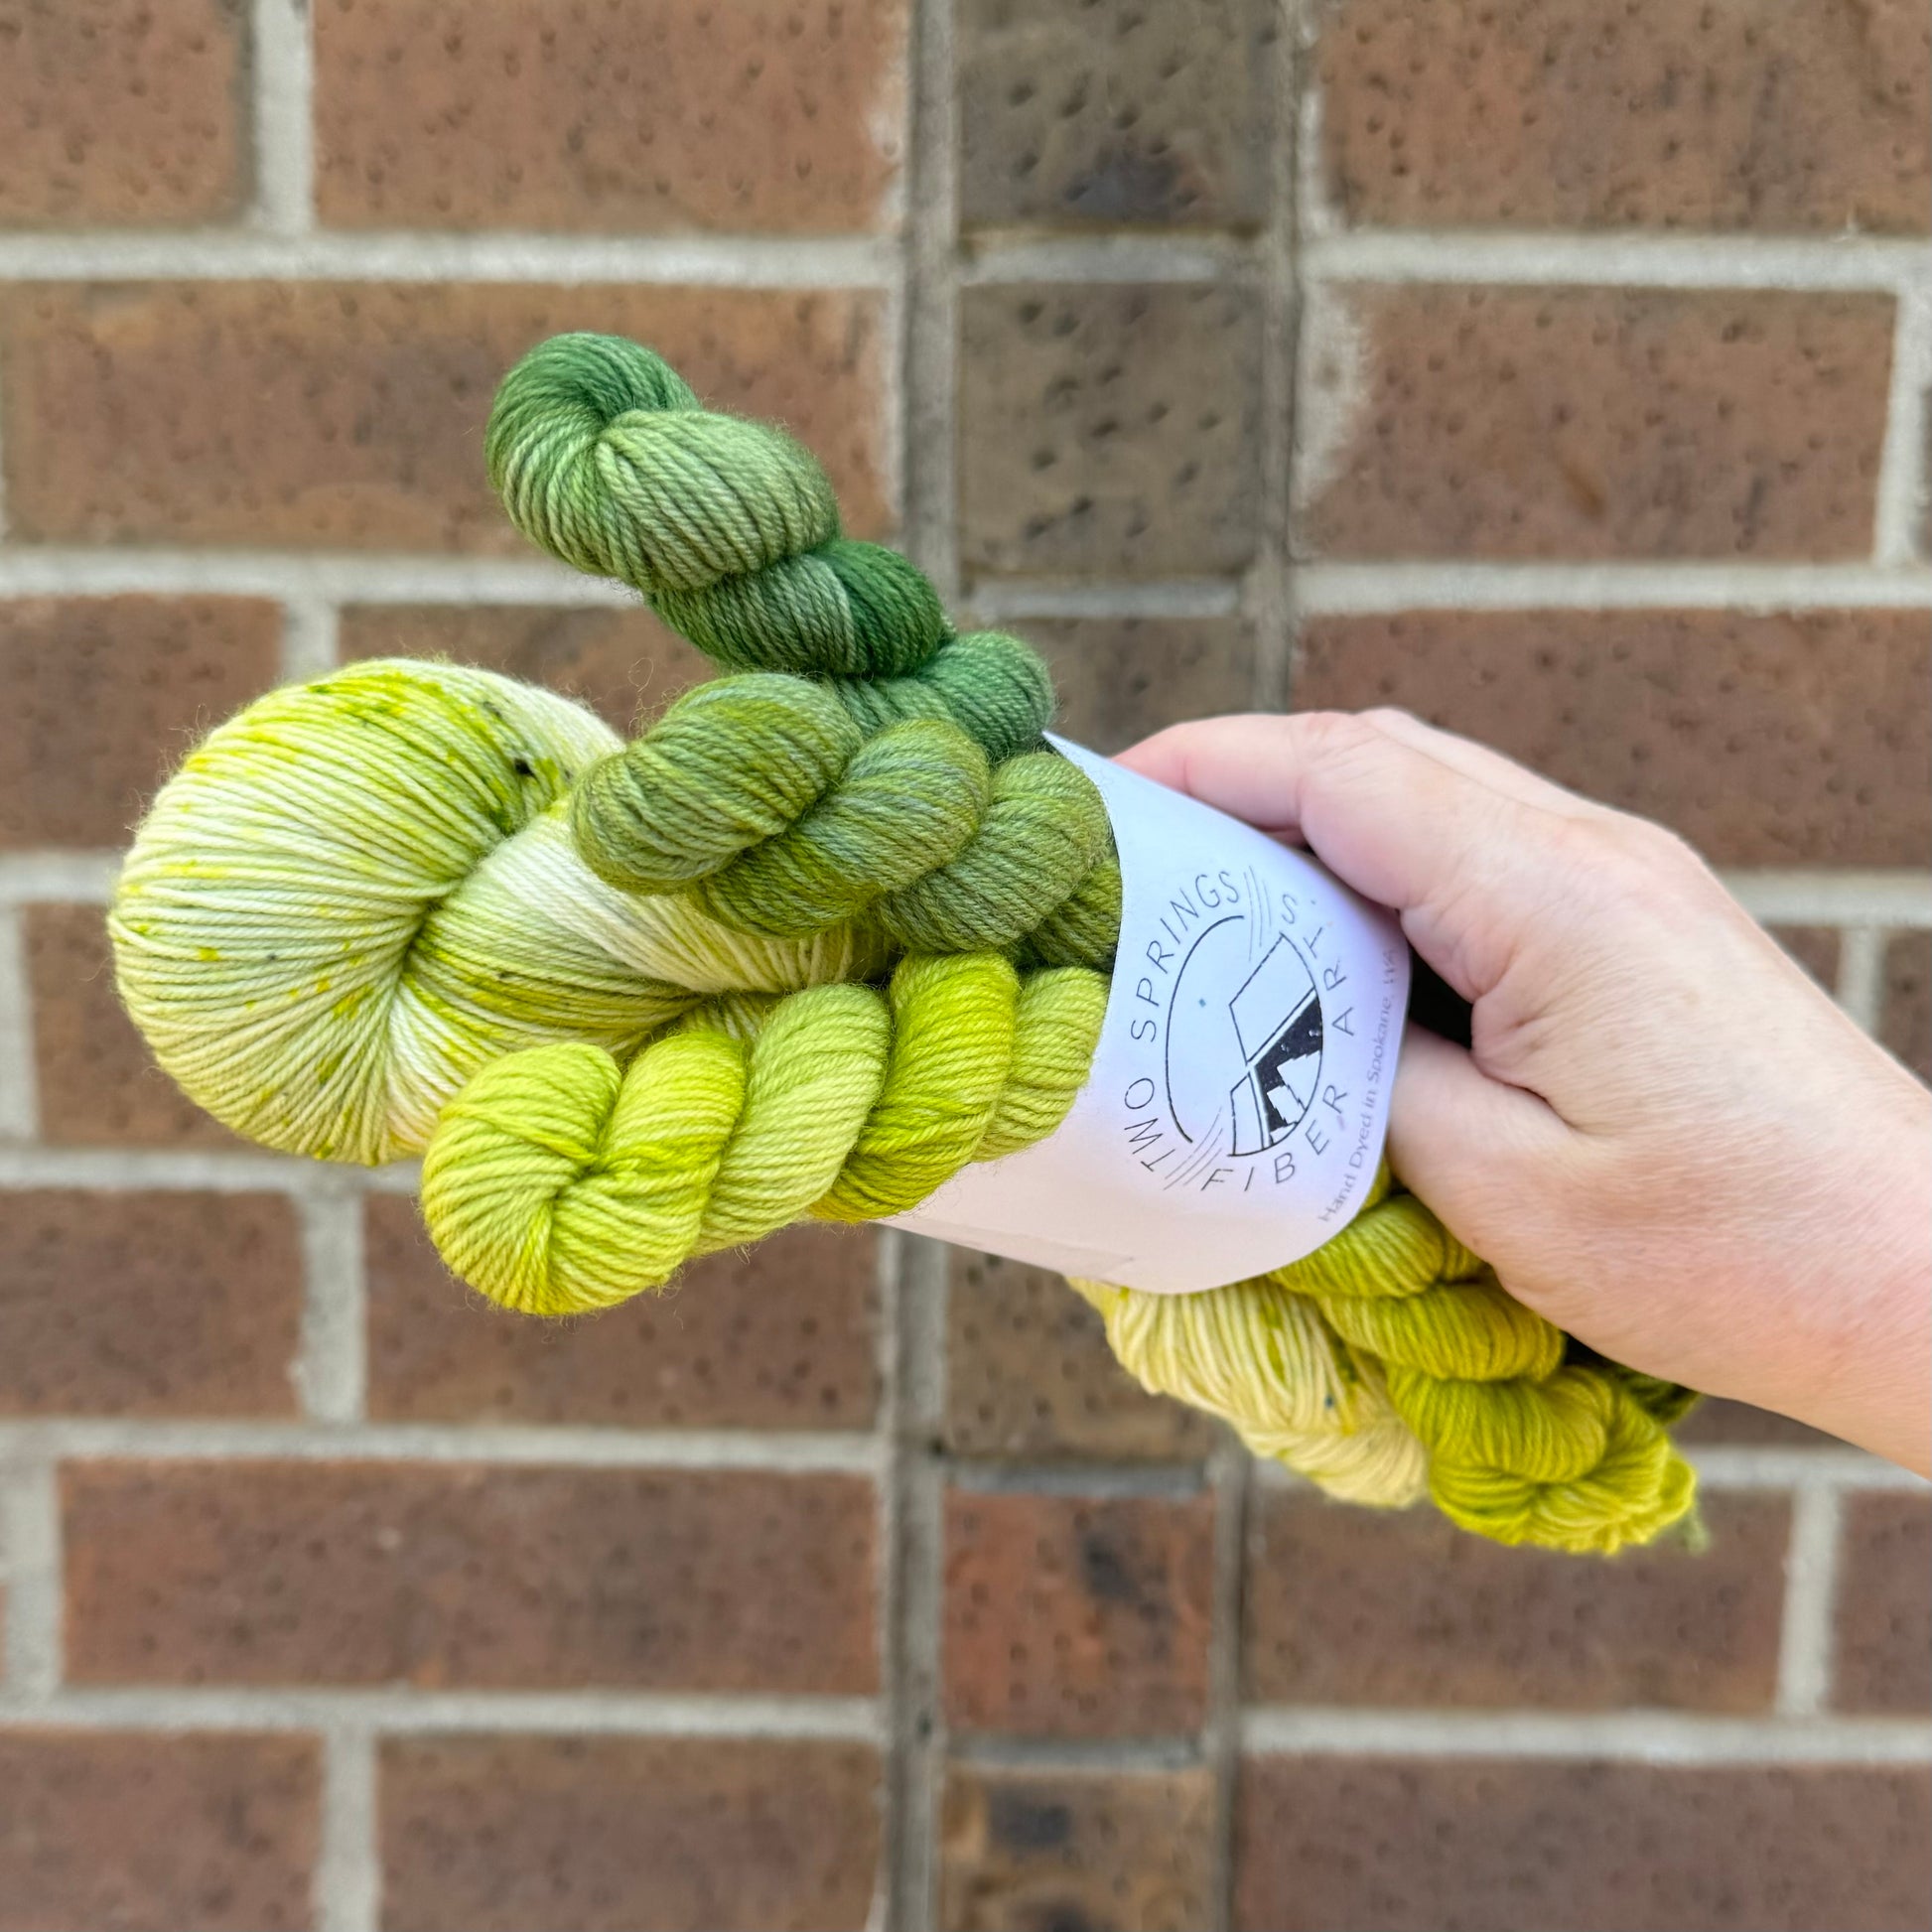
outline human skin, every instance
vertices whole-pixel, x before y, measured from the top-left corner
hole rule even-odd
[[[1391,1102],[1390,1156],[1398,1173],[1520,1300],[1601,1352],[1649,1373],[1786,1414],[1926,1474],[1932,1459],[1932,1094],[1859,1030],[1738,905],[1687,844],[1659,826],[1575,795],[1477,745],[1385,711],[1219,718],[1172,728],[1121,755],[1127,766],[1308,849],[1362,895],[1397,910],[1414,950],[1473,1007],[1468,1049],[1410,1026]]]

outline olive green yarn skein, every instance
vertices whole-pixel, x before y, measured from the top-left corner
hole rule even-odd
[[[505,380],[490,430],[491,469],[518,527],[566,560],[637,586],[664,617],[730,669],[768,675],[721,679],[591,774],[572,812],[580,851],[602,877],[644,886],[691,885],[714,915],[749,932],[806,931],[864,908],[902,937],[895,897],[942,885],[946,915],[977,943],[1007,932],[1003,886],[1026,873],[1024,835],[1008,863],[974,876],[957,820],[977,796],[978,771],[962,745],[936,734],[896,745],[877,714],[861,716],[854,691],[894,689],[945,649],[945,622],[929,590],[843,538],[830,486],[810,457],[777,429],[711,413],[645,349],[598,342],[596,381],[576,380],[586,339],[564,338],[535,349]],[[1590,1357],[1521,1306],[1409,1195],[1391,1194],[1298,1269],[1192,1298],[1157,1298],[1085,1283],[1122,1360],[1146,1382],[1228,1417],[1251,1444],[1361,1499],[1398,1503],[1426,1488],[1457,1522],[1496,1538],[1601,1551],[1650,1538],[1691,1507],[1692,1475],[1661,1427],[1680,1398]],[[1109,957],[1119,921],[1115,899],[1083,922],[1089,963]],[[1048,876],[1022,916],[1038,920],[1064,887]],[[912,926],[919,944],[944,943],[943,928]],[[569,397],[553,421],[539,397]],[[871,578],[895,586],[891,598],[868,594]],[[896,798],[904,822],[884,823]]]
[[[755,673],[715,680],[683,696],[634,744],[593,765],[573,798],[572,822],[579,852],[600,878],[634,891],[689,890],[710,914],[742,930],[798,938],[868,915],[901,946],[916,951],[1003,949],[1027,943],[1046,963],[1111,964],[1111,933],[1065,958],[1056,936],[1069,908],[1108,894],[1117,930],[1117,872],[1104,805],[1087,774],[1049,750],[1019,754],[991,765],[979,744],[957,725],[935,719],[897,721],[869,737],[823,685],[782,674]]]
[[[867,913],[912,950],[1015,948],[1030,962],[1110,967],[1120,888],[1104,806],[1083,772],[1035,749],[1051,713],[1051,685],[1035,652],[1001,632],[955,634],[931,583],[897,552],[843,537],[833,488],[813,456],[775,427],[704,410],[683,381],[647,348],[616,339],[569,334],[537,345],[504,377],[484,439],[491,479],[516,526],[562,561],[635,586],[663,618],[728,670],[769,674],[701,688],[588,777],[573,807],[580,852],[602,878],[635,891],[694,889],[708,911],[747,930],[796,938]]]

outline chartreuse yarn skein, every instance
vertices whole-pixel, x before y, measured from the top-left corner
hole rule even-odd
[[[1099,1024],[1119,904],[1108,840],[1081,829],[1077,787],[997,782],[1004,768],[1047,768],[1035,739],[1051,708],[1044,672],[1017,639],[953,634],[924,580],[890,552],[845,541],[818,466],[777,431],[707,412],[656,356],[607,338],[545,344],[506,380],[487,439],[492,475],[520,525],[560,556],[629,582],[730,671],[627,749],[574,706],[488,674],[418,663],[369,664],[259,701],[193,752],[139,832],[111,917],[122,993],[163,1062],[210,1111],[269,1146],[367,1162],[424,1149],[425,1217],[453,1269],[506,1305],[549,1314],[606,1305],[667,1281],[684,1259],[807,1216],[864,1220],[912,1205],[967,1161],[1018,1150],[1053,1130],[1083,1080]],[[1600,1551],[1650,1539],[1691,1508],[1692,1476],[1663,1428],[1688,1397],[1593,1357],[1503,1294],[1492,1273],[1385,1176],[1362,1215],[1316,1255],[1261,1279],[1182,1298],[1080,1282],[1124,1363],[1146,1383],[1228,1418],[1258,1452],[1281,1456],[1339,1494],[1388,1506],[1429,1494],[1458,1523],[1499,1540]],[[930,785],[969,832],[892,802]],[[1029,837],[1074,856],[1031,867]]]

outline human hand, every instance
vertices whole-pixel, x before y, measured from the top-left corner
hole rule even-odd
[[[1398,1173],[1521,1301],[1601,1352],[1647,1373],[1773,1409],[1932,1474],[1932,1094],[1864,1035],[1743,911],[1687,844],[1658,826],[1575,795],[1485,749],[1394,712],[1224,717],[1169,729],[1121,756],[1130,768],[1307,848],[1363,896],[1397,910],[1414,950],[1473,1007],[1468,1049],[1410,1026],[1391,1098],[1390,1157]]]

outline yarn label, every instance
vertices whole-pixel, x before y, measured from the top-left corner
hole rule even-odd
[[[1409,989],[1409,950],[1394,915],[1363,899],[1310,857],[1194,800],[1054,737],[1052,745],[1094,778],[1110,814],[1123,876],[1122,931],[1106,1013],[1089,1077],[1058,1131],[1032,1149],[965,1169],[893,1225],[1078,1276],[1166,1294],[1202,1291],[1283,1266],[1319,1248],[1359,1212],[1379,1164]]]

